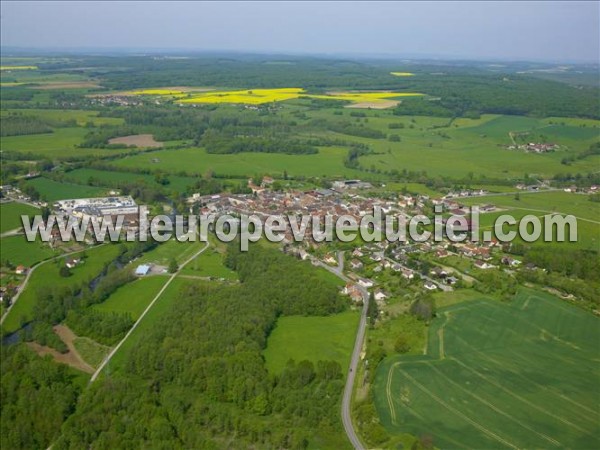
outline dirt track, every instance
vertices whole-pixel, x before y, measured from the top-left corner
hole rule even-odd
[[[39,356],[51,355],[56,362],[68,365],[76,369],[90,374],[94,372],[94,368],[85,362],[78,353],[75,348],[73,342],[76,336],[66,325],[58,325],[53,328],[55,332],[67,346],[68,352],[63,354],[54,349],[39,344],[34,342],[27,343],[28,346],[36,352]]]
[[[142,134],[138,135],[133,135],[114,138],[109,140],[109,144],[124,144],[128,146],[145,147],[158,148],[163,146],[162,142],[155,141],[153,135],[149,134]]]

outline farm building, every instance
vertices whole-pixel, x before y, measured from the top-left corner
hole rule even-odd
[[[143,264],[143,265],[138,266],[135,271],[135,275],[142,276],[147,275],[149,272],[151,268],[151,266],[147,264]]]

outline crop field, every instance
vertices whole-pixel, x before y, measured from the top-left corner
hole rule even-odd
[[[470,205],[493,204],[504,209],[503,211],[481,214],[480,219],[480,230],[491,229],[496,218],[501,215],[508,214],[513,216],[518,222],[524,215],[533,215],[539,217],[543,224],[544,217],[553,213],[558,213],[562,215],[574,215],[577,219],[577,242],[571,243],[550,243],[554,245],[565,245],[579,248],[599,250],[600,244],[600,204],[589,201],[589,195],[569,193],[555,191],[553,192],[527,193],[520,193],[518,201],[513,195],[477,197],[461,199],[461,203]],[[515,230],[516,226],[511,227],[505,226],[506,230]],[[534,244],[546,245],[547,243],[541,241]]]
[[[428,175],[441,175],[457,177],[465,177],[470,173],[490,176],[521,177],[526,173],[531,175],[550,176],[559,173],[593,171],[599,161],[594,157],[578,160],[568,167],[560,163],[564,157],[576,155],[585,150],[594,142],[594,136],[598,136],[598,130],[591,127],[553,126],[544,129],[548,139],[561,145],[560,150],[546,154],[533,154],[518,150],[509,150],[504,147],[512,144],[508,133],[515,130],[528,130],[545,125],[542,120],[524,117],[511,117],[507,116],[485,117],[481,120],[463,119],[445,127],[439,127],[440,119],[434,130],[431,118],[411,117],[394,118],[396,122],[404,123],[406,127],[400,130],[387,130],[387,124],[391,122],[388,117],[369,117],[368,127],[400,136],[401,142],[391,142],[361,138],[350,139],[371,145],[376,153],[360,157],[360,163],[365,167],[373,167],[385,170],[391,169],[420,171],[424,169],[423,160],[429,161],[426,168]],[[498,167],[503,167],[502,173],[498,174]],[[553,128],[556,134],[549,135]]]
[[[348,311],[343,313],[322,317],[289,316],[280,317],[268,340],[267,347],[264,352],[267,367],[271,373],[280,373],[290,358],[298,362],[308,360],[314,363],[320,360],[333,360],[339,363],[344,374],[347,372],[359,318],[359,312]]]
[[[389,99],[408,96],[417,96],[423,94],[413,93],[391,92],[333,92],[322,95],[313,94],[309,94],[300,88],[279,88],[275,89],[256,89],[225,91],[213,91],[196,95],[177,101],[183,104],[194,104],[205,103],[209,104],[228,103],[236,103],[256,105],[295,99],[303,97],[321,99],[347,101],[356,104],[369,103],[376,107],[379,105],[394,106],[397,102],[390,105]]]
[[[284,171],[293,176],[320,176],[359,177],[361,172],[346,168],[343,163],[347,153],[346,149],[338,147],[321,147],[318,154],[304,155],[291,155],[275,153],[208,154],[203,148],[187,148],[179,150],[162,150],[146,154],[127,156],[114,162],[116,167],[141,168],[171,172],[185,171],[189,174],[204,174],[210,169],[217,174],[235,177],[245,176],[258,173],[269,173],[281,177]]]
[[[95,126],[106,125],[119,125],[123,123],[123,119],[110,117],[98,117],[99,111],[79,110],[45,109],[21,109],[13,108],[11,109],[3,109],[0,113],[0,117],[4,117],[13,114],[21,114],[25,116],[36,116],[43,120],[58,121],[64,122],[66,121],[75,120],[78,126],[82,126],[91,123]]]
[[[89,131],[82,127],[56,128],[53,133],[15,136],[4,137],[0,138],[0,145],[4,151],[13,151],[23,153],[30,153],[41,157],[54,158],[101,155],[115,155],[115,149],[86,149],[77,147],[83,140],[85,136]],[[133,152],[137,150],[120,149],[119,152]]]
[[[56,251],[51,249],[47,243],[37,242],[28,242],[23,235],[16,236],[4,237],[0,240],[0,260],[4,261],[8,259],[12,265],[22,265],[29,267],[40,261],[51,257],[57,255]]]
[[[54,202],[58,200],[77,198],[83,198],[96,197],[104,195],[107,193],[107,189],[99,187],[76,184],[65,182],[60,182],[47,178],[39,177],[27,181],[27,183],[35,187],[40,192],[43,199],[49,202]]]
[[[594,156],[574,161],[569,167],[560,163],[563,158],[572,157],[587,149],[597,138],[600,128],[600,121],[576,121],[569,119],[562,121],[558,118],[550,119],[538,119],[516,116],[483,115],[478,119],[463,118],[452,121],[446,118],[415,116],[396,116],[385,110],[364,111],[365,117],[361,120],[352,117],[348,118],[349,113],[337,111],[333,116],[334,109],[324,108],[306,112],[306,125],[312,120],[321,120],[325,122],[351,121],[370,129],[379,131],[388,136],[398,135],[400,142],[392,142],[386,139],[372,139],[327,132],[323,134],[369,145],[374,153],[360,157],[359,161],[363,167],[384,170],[426,171],[429,176],[466,177],[470,174],[474,174],[473,184],[477,183],[477,175],[505,178],[521,178],[526,173],[530,175],[551,176],[560,173],[584,173],[597,170],[599,158]],[[547,140],[555,142],[561,146],[559,150],[545,154],[534,154],[519,150],[507,150],[506,146],[511,145],[510,132],[535,129],[550,133],[553,128],[558,135],[546,135]],[[294,112],[291,107],[281,114],[290,114]],[[400,124],[400,129],[389,128]],[[504,168],[500,173],[498,167]],[[428,165],[423,165],[425,159]]]
[[[40,213],[40,209],[30,205],[16,202],[12,202],[8,203],[0,203],[0,233],[4,233],[8,231],[14,230],[22,227],[21,215],[35,215]]]
[[[390,72],[391,75],[401,77],[410,77],[415,75],[414,73],[408,72]]]
[[[389,432],[431,436],[437,448],[599,448],[600,405],[597,400],[600,395],[600,357],[598,345],[600,338],[599,319],[548,294],[524,289],[512,303],[503,303],[483,298],[442,308],[430,326],[426,355],[387,358],[378,369],[374,385],[375,402],[383,424]]]
[[[64,263],[64,258],[47,262],[39,266],[31,276],[28,284],[11,310],[3,325],[3,329],[8,332],[12,332],[18,330],[22,323],[31,320],[36,298],[39,292],[47,288],[49,280],[52,280],[52,288],[59,288],[73,286],[89,282],[100,273],[104,266],[115,259],[118,253],[118,246],[108,244],[85,250],[87,257],[82,264],[72,269],[72,276],[64,278],[59,275],[59,269]]]
[[[501,207],[551,213],[571,214],[577,217],[586,219],[598,222],[600,217],[600,203],[591,202],[588,195],[569,193],[558,191],[549,192],[529,193],[525,192],[519,193],[519,197],[518,201],[513,195],[499,196],[486,196],[478,198],[476,197],[461,199],[460,202],[468,205],[479,204],[493,204]]]
[[[150,276],[148,277],[135,280],[119,288],[113,293],[102,303],[93,306],[94,309],[104,312],[127,313],[136,321],[143,311],[166,282],[167,278],[160,276]]]

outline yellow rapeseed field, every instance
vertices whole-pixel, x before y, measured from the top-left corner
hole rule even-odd
[[[274,89],[256,89],[229,91],[215,91],[194,95],[190,98],[180,100],[180,103],[241,103],[254,105],[294,99],[299,97],[305,91],[300,88],[278,88]]]
[[[414,73],[406,72],[390,72],[391,75],[402,77],[407,77],[414,76]]]
[[[399,97],[416,96],[423,95],[418,93],[379,91],[374,92],[362,91],[340,92],[329,92],[325,94],[309,94],[302,88],[249,89],[243,90],[214,90],[206,91],[206,88],[199,88],[195,93],[193,88],[182,87],[173,89],[165,88],[152,88],[127,91],[115,94],[132,96],[137,95],[160,96],[169,96],[175,99],[179,104],[215,104],[224,103],[257,105],[295,99],[303,97],[319,99],[336,100],[351,102],[351,106],[359,108],[376,107],[383,108],[393,106],[398,103],[393,101]]]
[[[227,91],[214,91],[193,96],[179,101],[181,103],[201,104],[204,103],[239,103],[256,105],[261,104],[282,101],[304,97],[333,100],[347,101],[355,103],[361,103],[366,102],[375,103],[399,97],[423,95],[416,93],[382,92],[333,92],[319,95],[315,94],[307,94],[302,88],[279,88],[277,89],[258,89]]]

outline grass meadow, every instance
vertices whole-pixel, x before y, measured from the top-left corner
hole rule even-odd
[[[182,271],[182,275],[187,275],[204,277],[221,278],[228,280],[237,280],[238,276],[236,272],[224,266],[224,254],[213,248],[209,248],[204,252],[188,264]]]
[[[348,367],[358,325],[359,312],[348,311],[343,313],[322,317],[292,316],[279,317],[276,326],[269,336],[267,346],[264,352],[267,367],[270,372],[276,374],[281,372],[290,358],[298,362],[308,360],[314,363],[320,360],[332,360],[339,363],[343,373],[347,373]]]
[[[147,306],[164,285],[167,281],[167,277],[157,276],[147,276],[149,277],[137,279],[119,288],[114,292],[103,302],[93,306],[94,309],[104,312],[127,313],[136,321]]]
[[[30,205],[16,202],[0,203],[0,233],[4,233],[22,227],[21,215],[35,215],[40,213],[40,209]]]
[[[23,235],[13,236],[1,238],[0,243],[0,260],[4,261],[8,259],[12,265],[22,265],[29,267],[40,261],[58,255],[57,251],[51,249],[48,243],[42,243],[41,241],[31,242],[26,241],[24,234]]]
[[[201,148],[187,148],[179,150],[166,150],[137,155],[127,156],[114,162],[115,166],[126,168],[140,168],[170,172],[177,172],[184,171],[191,174],[203,174],[210,170],[220,175],[229,175],[233,177],[238,177],[262,173],[268,173],[281,177],[285,171],[292,176],[321,177],[319,176],[360,177],[362,172],[346,168],[343,163],[347,153],[347,149],[336,147],[319,148],[319,154],[295,155],[259,153],[219,154],[210,154]]]
[[[54,202],[60,200],[76,198],[82,198],[97,197],[105,195],[108,193],[109,189],[100,187],[64,182],[60,182],[47,178],[37,177],[26,182],[36,188],[40,193],[42,198],[48,202]]]
[[[19,329],[24,322],[30,321],[33,317],[33,311],[38,293],[46,289],[50,285],[54,288],[72,287],[91,282],[93,278],[100,274],[104,266],[114,260],[118,254],[119,249],[117,245],[108,244],[85,250],[86,257],[83,263],[73,269],[71,277],[60,277],[59,270],[64,263],[64,258],[60,258],[55,261],[50,261],[39,266],[31,276],[28,284],[12,308],[3,325],[4,332],[13,332]]]

